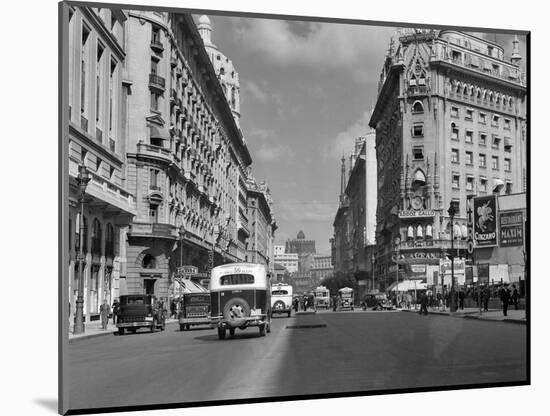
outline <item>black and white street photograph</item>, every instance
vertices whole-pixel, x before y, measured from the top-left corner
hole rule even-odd
[[[73,2],[60,3],[62,158],[62,202],[60,283],[62,358],[60,412],[91,412],[119,408],[132,410],[252,401],[332,397],[529,384],[530,230],[529,89],[529,31],[484,29],[216,12]]]
[[[6,119],[3,164],[6,237],[3,302],[6,319],[2,345],[4,390],[1,413],[38,415],[117,414],[163,416],[239,415],[441,415],[449,416],[545,414],[549,370],[546,199],[546,99],[549,32],[542,7],[505,0],[445,2],[362,2],[170,0],[118,0],[114,2],[32,0],[8,6],[4,14]]]

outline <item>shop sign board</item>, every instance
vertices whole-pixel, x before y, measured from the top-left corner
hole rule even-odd
[[[523,215],[522,211],[510,211],[508,212],[501,212],[499,217],[500,219],[499,223],[500,247],[523,246]]]
[[[465,272],[465,260],[456,258],[454,260],[454,274],[464,274]],[[451,274],[451,260],[441,259],[440,262],[440,274],[442,275]]]
[[[413,218],[430,217],[434,217],[436,212],[432,209],[425,209],[423,210],[405,210],[399,211],[398,216],[400,218]]]

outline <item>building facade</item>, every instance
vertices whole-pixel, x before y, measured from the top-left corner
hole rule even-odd
[[[135,196],[137,212],[128,232],[128,260],[127,289],[129,293],[149,293],[158,296],[169,296],[172,279],[182,265],[194,265],[203,273],[207,273],[210,267],[221,263],[245,260],[245,239],[240,231],[240,214],[246,201],[241,195],[246,172],[252,161],[242,135],[194,21],[190,15],[148,11],[129,11],[127,25],[127,82],[131,87],[131,93],[128,97],[128,136],[127,153],[128,163],[127,186]]]
[[[80,229],[83,224],[83,282],[84,314],[86,322],[98,317],[100,305],[105,298],[110,305],[119,294],[119,284],[127,274],[125,241],[129,223],[136,213],[135,199],[127,184],[125,146],[126,129],[127,89],[124,79],[127,52],[124,41],[127,28],[127,15],[119,10],[69,6],[68,39],[68,86],[68,112],[69,116],[68,137],[69,203],[68,218],[68,241],[69,253],[68,276],[68,299],[70,306],[70,323],[73,319],[78,289],[79,263],[76,258],[80,250]],[[83,218],[81,215],[80,191],[76,180],[80,166],[84,166],[91,178],[85,190]]]
[[[284,246],[277,246],[282,247],[283,251],[281,254],[280,249],[275,252],[274,257],[274,261],[287,269],[289,273],[296,273],[298,270],[298,253],[284,253]]]
[[[313,263],[311,269],[312,280],[316,285],[320,284],[323,279],[328,278],[333,276],[333,272],[332,259],[331,255],[315,254],[317,255],[313,255]]]
[[[381,288],[401,278],[423,279],[429,284],[437,284],[439,260],[446,257],[451,246],[451,226],[455,240],[454,245],[459,257],[466,257],[466,198],[468,194],[489,195],[494,192],[508,194],[524,191],[526,186],[526,144],[525,140],[526,96],[525,74],[521,70],[517,38],[510,59],[504,59],[504,49],[498,44],[464,33],[448,30],[438,32],[431,30],[403,29],[398,32],[399,43],[391,42],[382,70],[377,102],[369,124],[376,129],[376,146],[378,169],[378,197],[376,239],[376,275]],[[459,208],[452,225],[448,211],[451,201]]]

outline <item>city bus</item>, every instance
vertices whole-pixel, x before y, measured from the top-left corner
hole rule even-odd
[[[290,317],[291,316],[293,293],[293,289],[291,285],[283,283],[274,283],[271,287],[271,315],[285,313]]]
[[[354,298],[353,300],[354,295],[354,291],[353,289],[348,287],[344,287],[344,288],[339,289],[338,300],[338,309],[341,310],[354,310]]]
[[[210,284],[211,308],[211,326],[218,328],[218,339],[224,339],[228,329],[231,337],[234,337],[236,328],[243,330],[249,327],[258,327],[260,336],[264,336],[271,331],[271,292],[270,277],[267,272],[265,265],[248,263],[232,263],[212,268]]]
[[[328,310],[330,306],[330,293],[329,289],[324,286],[318,286],[314,291],[314,305],[315,309],[322,308],[323,308]]]

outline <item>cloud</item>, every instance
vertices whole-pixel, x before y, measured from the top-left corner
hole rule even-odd
[[[249,93],[254,99],[260,102],[265,104],[268,100],[268,96],[266,92],[258,85],[254,82],[250,80],[246,80],[244,84],[244,89],[245,93]]]
[[[350,74],[357,81],[366,82],[372,80],[373,72],[377,74],[387,45],[378,40],[388,38],[394,33],[394,28],[330,23],[306,22],[302,24],[302,29],[299,34],[293,29],[292,22],[280,20],[240,18],[235,20],[237,36],[238,40],[246,45],[246,52],[258,56],[277,67],[297,66],[324,72],[329,71],[344,71]]]
[[[284,219],[289,222],[305,223],[309,222],[318,223],[331,223],[337,210],[337,203],[330,203],[314,200],[308,201],[289,201],[275,202],[275,211],[278,217]]]
[[[247,142],[251,148],[254,154],[254,159],[263,162],[273,162],[280,161],[284,159],[292,159],[294,156],[294,152],[291,147],[283,143],[281,140],[273,130],[269,130],[254,128],[249,130],[247,137]]]
[[[337,134],[335,138],[329,141],[328,145],[322,151],[322,158],[326,160],[335,158],[339,158],[343,155],[347,157],[353,150],[356,138],[364,136],[369,132],[370,128],[368,125],[371,113],[368,111],[361,116],[361,118],[350,125],[343,131]]]

